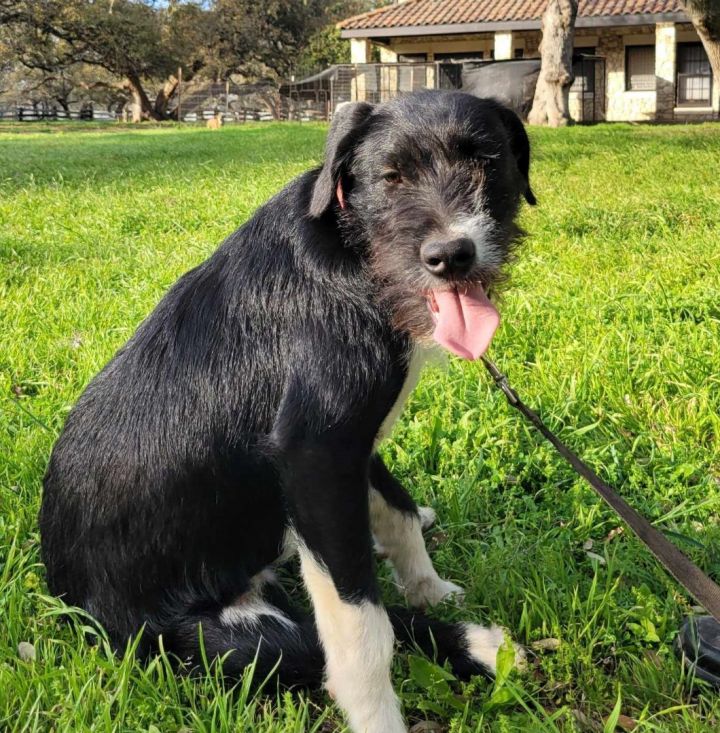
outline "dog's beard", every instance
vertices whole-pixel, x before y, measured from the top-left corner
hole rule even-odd
[[[413,290],[403,282],[380,281],[379,303],[388,315],[394,329],[409,334],[415,341],[430,343],[434,329],[434,322],[431,316],[426,295]]]

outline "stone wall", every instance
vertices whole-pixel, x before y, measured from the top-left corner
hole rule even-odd
[[[673,121],[676,99],[676,25],[672,23],[657,23],[655,37],[656,62],[655,66],[656,80],[656,121]]]
[[[605,58],[606,70],[605,108],[605,119],[609,121],[647,121],[655,119],[656,107],[656,91],[627,91],[626,86],[625,61],[627,46],[655,45],[655,30],[653,25],[606,29],[599,29],[597,36],[596,53]]]

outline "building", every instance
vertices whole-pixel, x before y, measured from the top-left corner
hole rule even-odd
[[[575,53],[602,57],[603,63],[593,64],[591,72],[574,85],[571,95],[571,109],[578,106],[585,95],[593,94],[593,105],[599,102],[600,118],[609,121],[682,121],[719,118],[720,105],[720,80],[713,80],[710,65],[703,47],[679,0],[580,0],[575,35]],[[541,17],[546,0],[407,0],[344,20],[339,25],[342,37],[351,40],[351,63],[362,64],[371,61],[374,47],[379,48],[381,63],[443,62],[447,60],[532,58],[539,56]]]

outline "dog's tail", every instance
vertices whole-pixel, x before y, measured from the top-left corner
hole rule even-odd
[[[324,658],[312,616],[295,620],[272,613],[263,613],[233,618],[231,612],[226,609],[219,615],[200,615],[185,618],[168,632],[163,633],[163,643],[166,649],[183,661],[191,669],[199,669],[207,662],[222,659],[222,671],[226,677],[238,679],[252,666],[253,672],[252,688],[273,680],[287,687],[317,688],[323,682]]]
[[[202,667],[204,660],[222,659],[223,674],[238,679],[250,665],[254,665],[253,688],[269,680],[284,686],[316,688],[322,684],[324,670],[324,656],[313,617],[305,614],[289,613],[283,609],[252,599],[226,608],[218,615],[207,614],[188,616],[162,635],[165,648],[194,668]],[[441,664],[448,662],[456,676],[464,680],[475,674],[493,675],[495,668],[495,654],[504,637],[500,628],[461,623],[450,623],[431,619],[422,613],[392,606],[388,612],[398,642],[410,648],[415,647]]]

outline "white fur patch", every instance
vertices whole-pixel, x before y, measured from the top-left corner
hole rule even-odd
[[[278,621],[288,628],[296,629],[296,624],[278,609],[254,594],[246,594],[237,600],[235,604],[224,608],[219,617],[222,624],[229,626],[243,625],[249,628],[260,623],[264,618],[271,617]]]
[[[428,529],[434,525],[436,520],[436,514],[435,510],[430,507],[418,507],[418,512],[422,529],[424,531]]]
[[[475,624],[465,624],[465,636],[469,655],[477,662],[483,664],[493,675],[496,670],[496,661],[498,649],[503,643],[507,633],[502,627],[495,625],[488,627]],[[514,644],[515,650],[515,667],[522,669],[525,664],[525,653],[521,646]]]
[[[272,617],[288,628],[296,629],[296,624],[279,609],[265,601],[262,596],[263,587],[268,584],[278,582],[275,574],[269,567],[251,578],[249,591],[241,596],[231,605],[224,608],[221,612],[219,618],[221,623],[228,626],[243,625],[250,628],[262,622],[263,617]]]
[[[274,563],[276,565],[281,565],[288,561],[298,553],[298,541],[297,536],[292,527],[287,527],[284,533],[281,551],[279,556]]]
[[[468,238],[474,243],[476,259],[481,267],[494,270],[500,268],[503,263],[503,252],[498,238],[497,223],[489,214],[482,211],[474,216],[462,216],[455,219],[449,227],[450,232],[455,236]]]
[[[369,493],[371,528],[377,543],[392,565],[397,582],[403,588],[409,603],[413,606],[435,605],[453,595],[461,597],[463,593],[462,589],[453,583],[442,579],[437,573],[427,552],[422,532],[422,517],[414,516],[397,510],[387,504],[379,492],[372,488]]]
[[[417,384],[423,367],[428,359],[428,349],[416,346],[411,356],[408,367],[408,372],[405,381],[399,394],[389,413],[385,418],[381,426],[376,439],[376,443],[380,442],[391,434],[393,428],[396,422],[403,410],[406,402],[410,394]]]
[[[395,637],[385,609],[368,601],[350,604],[341,599],[328,573],[317,561],[310,551],[301,545],[300,550],[301,567],[304,580],[310,594],[315,612],[316,624],[326,657],[326,688],[346,714],[353,733],[406,733],[407,729],[401,715],[399,702],[391,684],[390,671]]]

